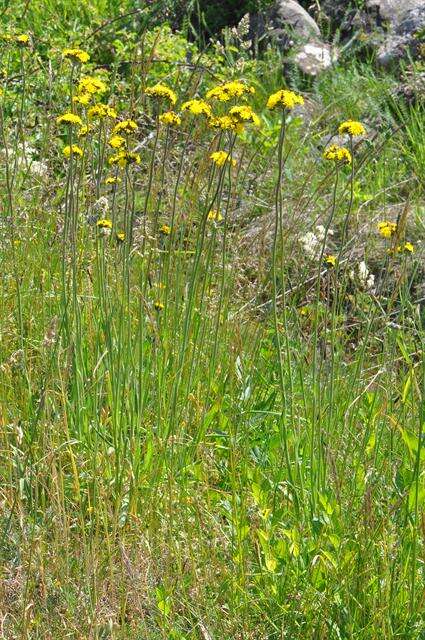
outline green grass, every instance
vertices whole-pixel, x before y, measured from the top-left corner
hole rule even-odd
[[[109,87],[102,99],[139,124],[128,145],[141,153],[140,165],[111,169],[107,142],[114,122],[104,121],[79,140],[56,124],[56,117],[70,109],[80,70],[61,60],[60,49],[90,35],[94,26],[113,16],[116,8],[89,2],[76,23],[66,2],[31,5],[21,22],[6,11],[2,19],[8,34],[32,29],[33,44],[30,50],[6,41],[2,49],[0,185],[2,190],[0,321],[0,589],[1,633],[5,638],[152,639],[197,640],[234,639],[419,639],[424,637],[424,461],[423,196],[422,121],[420,107],[406,107],[393,99],[393,78],[376,74],[369,65],[347,62],[323,76],[306,92],[304,109],[287,115],[284,131],[278,114],[264,109],[268,94],[282,86],[278,56],[270,51],[262,61],[238,50],[200,52],[166,27],[128,38],[111,27],[98,32],[87,47],[93,58],[81,72],[104,77]],[[158,127],[159,106],[145,94],[145,87],[161,80],[176,90],[179,105],[227,77],[244,78],[257,88],[250,102],[262,118],[262,128],[246,127],[242,135],[210,130],[203,119],[184,114],[180,129]],[[360,118],[371,135],[353,149],[353,170],[323,161],[322,151],[342,120]],[[231,152],[236,166],[215,167],[208,156],[217,147]],[[386,240],[377,234],[376,222],[387,219],[398,223],[396,236]],[[72,141],[83,147],[83,158],[64,159],[61,148]],[[321,238],[312,257],[303,249],[308,231]],[[376,280],[372,287],[362,281],[359,265],[364,261]],[[95,223],[100,217],[112,220],[112,232],[104,233]],[[122,181],[114,188],[103,181],[116,170]],[[393,251],[408,240],[414,243],[414,254]],[[44,10],[56,16],[42,36]],[[36,175],[34,161],[46,164],[46,175]],[[336,257],[335,268],[323,264],[328,253]],[[210,210],[220,210],[222,221],[208,219]],[[187,48],[196,62],[185,65]]]

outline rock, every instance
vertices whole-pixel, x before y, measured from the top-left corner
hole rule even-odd
[[[387,67],[394,63],[399,61],[409,53],[415,57],[419,49],[424,44],[425,28],[425,0],[416,0],[416,6],[412,6],[406,10],[404,5],[403,13],[398,12],[392,19],[392,27],[384,42],[378,51],[377,60],[382,66]],[[412,4],[415,0],[406,0],[406,4]]]
[[[336,52],[331,49],[330,45],[319,41],[312,41],[305,44],[300,47],[294,57],[294,60],[301,71],[307,75],[315,76],[330,67],[337,58]]]
[[[381,26],[384,22],[390,24],[393,28],[397,28],[402,21],[406,13],[417,8],[425,6],[424,0],[366,0],[365,6],[367,10],[377,11],[378,26]]]
[[[274,40],[282,52],[288,56],[287,61],[289,67],[291,63],[296,65],[301,72],[308,76],[314,77],[331,66],[337,56],[330,46],[322,41],[319,27],[310,14],[295,0],[276,0],[272,6],[266,14],[257,14],[251,17],[251,28],[257,31],[257,38]]]
[[[270,20],[276,31],[283,30],[287,33],[290,29],[297,38],[307,39],[313,36],[320,37],[320,30],[314,19],[310,16],[306,10],[302,8],[296,0],[278,0],[272,7],[270,14]]]

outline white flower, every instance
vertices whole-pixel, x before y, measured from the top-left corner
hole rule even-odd
[[[301,236],[299,240],[302,246],[304,251],[309,258],[313,258],[316,256],[320,243],[317,237],[313,232],[309,231],[303,236]]]
[[[371,274],[364,260],[356,264],[356,268],[352,269],[349,274],[351,279],[359,283],[361,287],[367,290],[371,290],[375,283],[375,275]]]

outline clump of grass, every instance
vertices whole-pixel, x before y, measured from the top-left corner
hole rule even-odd
[[[3,192],[0,387],[2,508],[1,531],[3,626],[4,637],[173,638],[330,638],[419,637],[423,630],[423,347],[420,233],[411,213],[421,206],[409,154],[396,161],[402,133],[392,133],[390,116],[381,120],[351,93],[347,111],[337,91],[349,92],[343,70],[316,85],[324,105],[273,85],[269,102],[254,80],[265,70],[251,62],[248,73],[217,84],[201,62],[184,72],[169,62],[155,71],[156,32],[123,70],[116,59],[109,69],[98,69],[95,55],[58,54],[46,66],[37,59],[37,42],[8,36],[2,53],[5,75],[0,99],[1,181]],[[421,159],[409,133],[405,141],[414,157]],[[353,86],[363,78],[358,70],[348,70]],[[377,96],[379,80],[368,78]]]

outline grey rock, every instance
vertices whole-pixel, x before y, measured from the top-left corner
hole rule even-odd
[[[271,9],[270,16],[271,23],[278,29],[282,29],[286,30],[291,29],[295,35],[301,38],[307,39],[313,36],[320,37],[320,29],[315,21],[306,10],[302,8],[296,0],[277,0]]]
[[[400,24],[407,12],[425,6],[424,0],[366,0],[365,6],[369,10],[374,10],[377,12],[377,16],[379,20],[390,24],[394,29]]]

